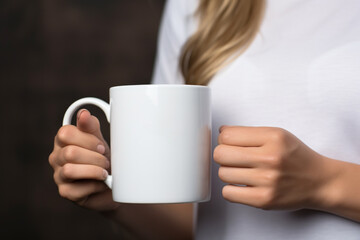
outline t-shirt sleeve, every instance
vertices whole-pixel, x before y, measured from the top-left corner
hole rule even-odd
[[[179,59],[182,47],[191,33],[194,24],[192,20],[194,8],[194,0],[168,0],[165,5],[160,27],[158,38],[156,58],[155,63],[155,67],[153,72],[152,81],[153,84],[184,84],[184,79],[180,71],[179,64]]]

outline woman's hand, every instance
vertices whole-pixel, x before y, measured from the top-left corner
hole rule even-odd
[[[76,203],[81,206],[91,209],[101,211],[113,210],[119,205],[112,200],[111,191],[103,182],[107,176],[107,173],[110,169],[109,152],[109,148],[101,133],[98,119],[90,114],[87,110],[83,109],[78,112],[77,122],[77,126],[68,125],[60,128],[55,138],[53,151],[49,157],[49,162],[54,170],[54,178],[55,182],[58,186],[59,194],[63,197],[68,199]]]
[[[218,140],[219,144],[214,151],[214,160],[221,165],[218,173],[221,180],[229,184],[223,188],[222,194],[224,198],[232,202],[240,203],[264,209],[295,209],[306,208],[321,209],[328,205],[332,205],[337,196],[329,197],[329,191],[333,186],[334,179],[336,179],[336,174],[334,170],[334,164],[335,160],[329,159],[315,152],[293,135],[287,131],[279,128],[261,127],[235,127],[223,126],[220,131]]]

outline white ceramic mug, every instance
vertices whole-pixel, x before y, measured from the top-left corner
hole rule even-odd
[[[210,197],[211,140],[210,88],[205,86],[185,85],[153,85],[132,85],[118,86],[110,88],[110,104],[96,98],[83,98],[73,103],[67,110],[64,117],[63,125],[71,124],[72,116],[81,105],[92,104],[97,106],[103,110],[110,124],[111,168],[113,173],[104,181],[112,190],[114,201],[130,203],[179,203],[208,201]]]

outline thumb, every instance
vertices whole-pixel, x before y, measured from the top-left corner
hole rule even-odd
[[[91,115],[89,111],[86,109],[82,109],[78,111],[77,116],[77,125],[78,129],[84,132],[89,133],[94,135],[105,143],[105,142],[100,129],[100,124],[99,120],[95,116]]]

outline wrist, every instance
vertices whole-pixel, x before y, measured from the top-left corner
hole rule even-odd
[[[321,183],[317,189],[314,195],[314,204],[312,208],[315,209],[328,212],[333,212],[338,209],[342,202],[345,196],[344,192],[346,181],[346,174],[352,166],[352,164],[346,162],[340,161],[322,156],[321,158],[323,168],[319,174]]]

